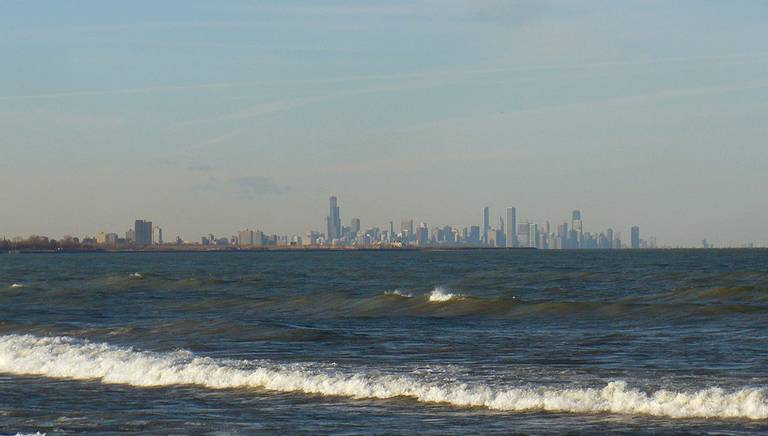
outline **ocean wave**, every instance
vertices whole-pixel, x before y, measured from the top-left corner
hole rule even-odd
[[[396,289],[392,291],[386,291],[385,290],[384,295],[389,296],[394,296],[404,298],[412,298],[413,296],[412,294],[406,293],[403,292],[398,289]]]
[[[22,288],[26,287],[22,284],[18,283],[14,283],[10,285],[10,288],[15,288],[13,289]]]
[[[436,287],[428,296],[428,302],[446,302],[467,299],[464,295],[452,293],[445,289],[441,287]]]
[[[700,292],[699,296],[704,299],[723,300],[731,300],[748,302],[753,301],[759,302],[768,300],[768,287],[764,286],[722,286],[704,290]]]
[[[29,335],[0,335],[0,371],[12,374],[99,381],[110,384],[123,384],[140,387],[195,385],[213,389],[251,388],[282,392],[346,397],[354,399],[383,399],[406,398],[424,403],[437,403],[457,407],[478,407],[509,412],[538,411],[584,413],[588,414],[605,413],[661,416],[675,418],[744,418],[756,420],[768,419],[768,393],[765,388],[747,387],[729,391],[719,388],[711,388],[695,391],[658,390],[652,393],[630,388],[622,381],[613,381],[600,388],[557,388],[549,386],[494,387],[481,384],[471,385],[452,381],[443,383],[427,382],[411,376],[350,373],[318,369],[312,365],[281,366],[260,361],[228,361],[196,356],[189,352],[155,353],[65,337],[40,337]]]
[[[134,279],[143,279],[144,277],[141,273],[135,272],[134,273],[130,273],[129,276],[130,277]]]
[[[675,302],[705,303],[716,304],[720,303],[755,304],[763,304],[768,302],[768,282],[764,281],[760,281],[752,284],[733,284],[725,286],[711,286],[709,283],[702,286],[689,286],[677,288],[668,293],[660,295],[654,295],[653,298],[658,301],[660,299]]]

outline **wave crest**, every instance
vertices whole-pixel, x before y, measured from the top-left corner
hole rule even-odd
[[[256,388],[282,392],[295,392],[362,399],[386,399],[402,397],[425,403],[441,403],[458,407],[481,407],[503,411],[539,411],[586,413],[641,414],[679,418],[729,418],[768,419],[768,397],[764,388],[747,387],[734,391],[712,388],[690,392],[660,390],[650,394],[627,386],[626,382],[614,381],[601,388],[554,388],[550,386],[497,388],[485,385],[471,385],[455,382],[435,383],[404,376],[355,373],[349,374],[293,365],[289,367],[254,361],[225,361],[195,356],[185,351],[170,353],[142,352],[127,348],[63,337],[40,337],[29,335],[0,335],[0,371],[13,374],[100,381],[104,383],[126,384],[139,387],[182,385],[196,385],[214,389],[237,388]]]
[[[398,289],[396,289],[392,291],[386,291],[385,290],[384,295],[390,296],[393,296],[405,298],[412,298],[413,296],[412,294],[403,292]]]
[[[428,301],[433,302],[444,302],[462,300],[466,298],[464,295],[452,293],[445,289],[441,287],[437,287],[430,293],[428,297]]]

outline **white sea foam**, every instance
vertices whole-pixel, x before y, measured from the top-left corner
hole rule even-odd
[[[392,295],[405,298],[412,298],[412,294],[406,293],[403,292],[398,289],[391,291],[385,291],[384,295]]]
[[[447,302],[453,300],[461,300],[465,299],[465,295],[457,294],[452,293],[445,289],[441,287],[437,287],[430,293],[428,297],[428,301],[433,302]]]
[[[143,277],[143,275],[137,272],[135,272],[128,275],[132,278],[138,279],[142,279]]]
[[[10,288],[24,288],[24,285],[19,283],[14,283],[10,285]]]
[[[124,384],[140,387],[180,385],[196,385],[214,389],[237,388],[253,388],[284,392],[296,392],[363,399],[384,399],[403,397],[426,403],[442,403],[457,407],[481,407],[504,411],[529,411],[533,410],[581,413],[643,414],[676,418],[745,418],[757,420],[768,419],[768,393],[765,388],[750,387],[729,391],[718,388],[710,388],[692,392],[664,390],[648,393],[627,387],[626,382],[614,381],[601,388],[558,388],[547,386],[531,386],[502,388],[453,382],[439,383],[422,381],[414,377],[316,370],[311,366],[282,366],[263,362],[225,361],[195,356],[185,351],[166,353],[142,352],[127,348],[63,337],[38,337],[30,335],[0,335],[0,372],[21,375],[33,375],[81,380],[97,380],[103,383]]]

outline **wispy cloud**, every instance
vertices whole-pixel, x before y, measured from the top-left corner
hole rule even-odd
[[[437,80],[437,78],[428,81],[401,83],[389,85],[374,86],[350,90],[339,91],[332,94],[295,98],[256,104],[230,113],[211,118],[191,120],[179,123],[180,126],[185,126],[224,121],[242,121],[252,119],[271,114],[286,112],[313,104],[341,98],[379,93],[396,92],[411,89],[443,86],[451,82]]]
[[[219,190],[217,186],[209,183],[210,184],[199,184],[191,186],[190,189],[191,191],[201,193],[207,193],[216,192]]]
[[[195,165],[190,165],[186,168],[190,170],[190,171],[201,172],[206,172],[213,171],[214,167],[210,165],[206,164],[193,164]]]
[[[274,180],[268,177],[260,176],[251,176],[247,177],[241,177],[237,178],[232,181],[237,189],[240,196],[246,198],[251,198],[266,194],[280,194],[290,191],[289,187],[277,184]]]
[[[251,106],[231,113],[223,116],[217,119],[218,121],[235,120],[245,120],[259,117],[263,115],[287,111],[323,100],[326,97],[308,97],[304,98],[299,98],[282,100],[264,103]]]
[[[40,36],[48,37],[75,34],[104,33],[119,32],[130,30],[157,30],[180,29],[191,29],[232,28],[245,26],[245,23],[233,21],[158,21],[154,22],[119,23],[100,25],[68,26],[41,28],[36,28],[21,30],[15,30],[7,32],[3,35],[10,38],[26,38]]]
[[[323,15],[327,16],[334,15],[346,16],[363,15],[401,15],[413,13],[415,8],[411,5],[405,4],[395,4],[394,2],[390,4],[368,4],[361,2],[356,2],[345,4],[330,5],[326,3],[324,4],[306,4],[302,5],[283,3],[275,6],[274,10],[280,12],[284,12],[292,14],[313,15]]]
[[[243,87],[260,86],[264,84],[260,82],[241,82],[239,83],[220,83],[198,84],[174,86],[164,86],[146,87],[130,88],[107,90],[64,92],[56,93],[34,94],[11,96],[0,96],[0,101],[12,101],[67,98],[78,97],[101,96],[115,96],[126,95],[147,94],[169,92],[177,92],[201,90],[221,89]]]
[[[216,193],[224,195],[233,195],[241,198],[250,199],[267,195],[273,195],[285,193],[291,191],[290,187],[276,182],[273,178],[265,176],[250,176],[223,178],[210,175],[205,180],[189,185],[188,190],[199,193]],[[207,172],[215,172],[212,166],[210,170],[206,169],[200,170]],[[199,166],[203,169],[207,166]]]
[[[521,24],[539,17],[544,14],[549,7],[547,0],[466,0],[468,10],[471,17],[487,21],[496,22],[504,24]]]

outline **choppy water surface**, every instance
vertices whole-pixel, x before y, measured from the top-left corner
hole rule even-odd
[[[418,433],[602,432],[665,433],[669,431],[755,433],[768,432],[768,250],[727,251],[516,252],[301,252],[68,254],[0,255],[0,433],[47,432],[252,433],[256,432],[353,433]]]

